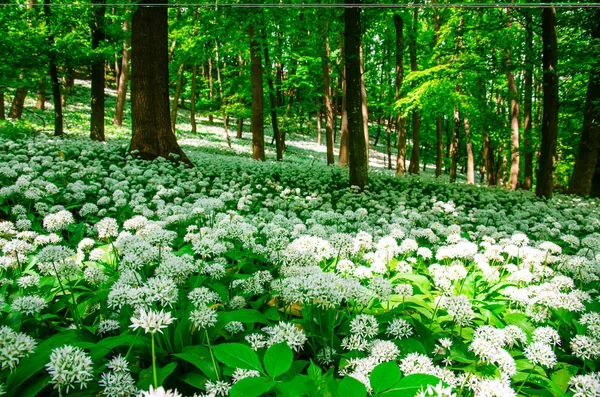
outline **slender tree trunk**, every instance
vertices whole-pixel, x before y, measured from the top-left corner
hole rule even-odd
[[[171,154],[177,155],[173,160],[184,163],[189,166],[194,166],[180,147],[171,128],[169,107],[168,34],[168,19],[167,8],[159,6],[163,0],[143,0],[138,6],[137,11],[133,14],[132,29],[132,55],[131,93],[132,115],[132,138],[129,151],[136,156],[148,160],[153,160],[160,156],[169,159]]]
[[[413,110],[412,115],[412,151],[409,169],[409,174],[419,174],[420,148],[420,112],[417,110]],[[414,8],[413,13],[412,30],[409,45],[409,51],[411,67],[411,72],[414,72],[418,71],[417,62],[417,42],[416,44],[418,28],[417,30],[418,16],[418,8]]]
[[[367,159],[367,169],[369,165],[369,150],[370,152],[369,143],[368,116],[367,96],[366,89],[365,77],[364,68],[364,58],[362,41],[361,39],[360,48],[360,73],[361,81],[360,79],[361,87],[360,85],[361,93],[361,109],[362,115],[364,136],[365,142],[365,147]]]
[[[469,120],[466,116],[463,121],[464,125],[465,133],[465,137],[467,156],[467,173],[466,171],[467,179],[467,184],[474,184],[475,182],[474,161],[474,157],[471,138],[470,131],[470,125]]]
[[[438,177],[442,175],[443,159],[443,145],[442,122],[442,116],[438,115],[436,118],[436,163],[435,176]],[[434,33],[434,42],[437,47],[439,39],[439,31],[440,27],[439,16],[437,9],[434,9],[433,15]],[[440,65],[440,59],[438,55],[437,60],[437,64]],[[436,0],[432,0],[432,4],[436,4]]]
[[[494,163],[494,156],[492,144],[488,131],[483,131],[483,155],[485,167],[486,176],[487,180],[487,186],[496,186],[496,177]]]
[[[317,135],[317,143],[320,147],[323,144],[322,139],[322,130],[321,132],[322,126],[322,122],[321,118],[322,118],[321,106],[319,102],[318,98],[316,98],[316,109]]]
[[[386,147],[387,151],[388,167],[387,167],[390,171],[392,168],[392,161],[391,140],[391,135],[392,117],[390,116],[387,121],[386,128]]]
[[[177,73],[177,77],[175,89],[173,99],[173,103],[171,109],[171,114],[170,118],[171,122],[171,129],[175,135],[176,133],[176,124],[179,101],[183,80],[183,70],[185,64],[181,63],[178,68]]]
[[[455,182],[457,178],[457,167],[459,160],[459,140],[460,118],[460,114],[457,106],[455,106],[454,113],[454,125],[452,133],[452,138],[450,142],[450,152],[451,162],[450,171],[450,175],[449,179],[451,183]]]
[[[530,190],[533,182],[533,154],[534,150],[532,146],[533,142],[532,137],[532,105],[533,83],[533,62],[534,62],[532,45],[533,37],[531,15],[527,9],[525,26],[526,36],[525,41],[529,49],[526,55],[525,60],[524,91],[524,127],[523,131],[524,139],[524,177],[522,187],[525,190]]]
[[[224,130],[226,141],[230,149],[232,148],[230,139],[228,125],[229,127],[229,116],[227,115],[227,111],[221,76],[220,60],[219,53],[219,43],[217,39],[215,39],[215,56],[217,75],[217,81],[219,93]]]
[[[581,196],[586,196],[591,193],[594,174],[597,167],[598,152],[600,148],[600,62],[597,60],[590,72],[585,105],[584,114],[583,127],[579,145],[578,154],[576,158],[572,175],[567,192]],[[600,9],[594,10],[594,18],[595,22],[592,33],[592,37],[596,40],[600,39]]]
[[[113,121],[113,124],[117,126],[122,126],[123,124],[124,111],[126,102],[130,72],[129,64],[131,56],[131,40],[130,36],[131,32],[131,26],[126,16],[123,25],[123,30],[125,33],[125,37],[123,43],[121,71],[119,77],[119,81],[117,93],[117,99]]]
[[[543,106],[542,139],[539,161],[538,162],[538,171],[536,187],[536,195],[539,197],[552,198],[554,179],[553,181],[558,131],[558,81],[557,66],[558,58],[557,43],[556,20],[556,12],[554,8],[543,8],[542,14],[543,44]]]
[[[105,106],[104,90],[105,88],[105,62],[103,58],[97,54],[93,54],[95,58],[92,64],[91,71],[91,116],[90,139],[96,141],[105,141],[105,130],[104,126]],[[105,0],[93,0],[92,3],[97,5],[93,10],[94,16],[92,28],[92,51],[97,50],[100,44],[105,38],[103,28],[105,12]]]
[[[267,82],[269,90],[269,96],[271,112],[271,117],[272,125],[276,147],[276,151],[277,161],[282,161],[283,157],[283,151],[282,142],[278,126],[277,111],[277,106],[275,93],[275,89],[273,81],[271,74],[271,64],[268,50],[267,45],[266,35],[264,30],[262,30],[262,35],[264,42],[264,53],[265,61],[267,72]]]
[[[192,133],[195,134],[197,133],[197,128],[195,108],[196,108],[196,102],[197,80],[197,71],[198,67],[194,63],[192,71],[191,93],[190,104],[190,118],[192,130]]]
[[[25,100],[27,95],[28,89],[27,87],[17,87],[10,110],[8,117],[14,119],[21,119],[24,107]]]
[[[519,145],[520,112],[518,91],[514,75],[514,73],[511,68],[512,64],[510,56],[510,50],[508,50],[506,59],[507,69],[507,77],[510,100],[510,114],[511,136],[511,161],[509,186],[512,191],[516,190],[518,185],[520,160]],[[510,9],[507,9],[507,15],[508,19],[507,26],[510,29],[512,25]]]
[[[252,93],[252,113],[251,124],[253,148],[253,159],[264,161],[265,157],[264,146],[264,117],[263,94],[263,78],[262,63],[260,51],[260,45],[256,37],[254,26],[250,25],[249,29],[250,43],[251,69]]]
[[[403,61],[404,51],[403,28],[403,20],[400,14],[394,14],[395,34],[395,62],[395,96],[396,100],[400,99],[404,73]],[[404,119],[399,111],[397,118],[398,144],[398,155],[396,165],[396,175],[405,175],[406,137],[405,126]]]
[[[51,23],[51,13],[50,0],[44,0],[44,12],[47,25],[49,29],[48,37],[47,38],[50,49],[48,57],[49,61],[49,71],[51,80],[54,106],[55,122],[55,127],[54,136],[62,136],[64,132],[63,129],[63,118],[60,85],[56,63],[54,49],[54,43],[55,41]]]
[[[242,139],[243,131],[243,119],[242,117],[238,117],[237,122],[237,133],[236,138],[238,139]],[[240,77],[240,82],[243,75],[243,70],[244,64],[243,60],[242,55],[238,53],[239,76]],[[240,96],[240,102],[241,102],[243,106],[244,104],[243,96]],[[239,87],[240,91],[243,87]]]
[[[208,71],[207,75],[209,86],[209,104],[210,102],[209,108],[210,112],[208,116],[208,120],[210,124],[214,124],[213,105],[213,100],[214,96],[213,87],[213,71],[212,58],[213,57],[209,56],[208,61]]]
[[[4,120],[6,119],[5,114],[5,97],[4,92],[0,87],[0,120]]]
[[[38,79],[38,88],[36,105],[36,109],[43,111],[45,110],[46,82],[45,77],[43,78]]]
[[[349,163],[349,135],[348,124],[347,101],[347,90],[346,71],[346,67],[344,64],[342,71],[342,110],[340,132],[340,142],[338,162],[338,166],[347,166]]]
[[[321,36],[323,44],[321,55],[321,63],[323,75],[323,83],[324,87],[323,96],[323,101],[325,112],[325,130],[327,154],[327,165],[331,165],[334,164],[334,115],[330,94],[331,90],[331,76],[330,78],[331,69],[329,57],[330,50],[329,43],[327,36],[328,28],[328,22],[325,22],[325,27],[321,32]]]
[[[344,12],[345,22],[344,32],[345,36],[345,55],[344,59],[346,70],[346,86],[347,93],[346,103],[347,107],[349,155],[349,163],[350,185],[356,186],[362,190],[368,183],[366,142],[365,138],[363,118],[363,102],[361,90],[361,68],[360,55],[361,37],[360,8],[345,8]],[[353,4],[355,0],[345,0],[345,4]]]

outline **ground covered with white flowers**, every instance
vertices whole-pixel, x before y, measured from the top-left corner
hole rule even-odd
[[[350,190],[345,170],[300,162],[260,163],[240,157],[190,151],[196,169],[184,169],[164,160],[145,162],[127,157],[125,140],[101,145],[84,140],[0,139],[0,285],[3,292],[0,334],[0,394],[11,396],[366,396],[600,396],[600,306],[598,299],[600,268],[600,212],[598,201],[560,196],[542,202],[529,193],[448,184],[436,180],[373,174],[367,191]]]

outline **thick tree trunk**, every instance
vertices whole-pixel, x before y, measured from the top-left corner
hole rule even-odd
[[[28,89],[27,87],[18,87],[16,90],[11,107],[9,113],[8,117],[12,119],[21,119],[24,107],[25,100],[27,95]]]
[[[395,96],[396,100],[400,99],[404,73],[403,61],[404,51],[403,28],[403,20],[400,14],[394,14],[395,36]],[[405,125],[404,120],[400,112],[396,119],[398,135],[398,153],[396,165],[396,175],[405,175],[406,138]]]
[[[105,62],[103,58],[97,54],[93,54],[95,58],[92,64],[91,71],[91,114],[90,139],[96,141],[105,141],[105,130],[104,126],[105,106],[104,90],[105,88]],[[97,50],[100,44],[105,38],[103,30],[105,11],[105,0],[93,0],[92,3],[98,5],[92,9],[94,14],[92,29],[92,51]]]
[[[347,8],[344,10],[345,22],[345,55],[344,59],[346,70],[347,97],[346,100],[347,108],[349,147],[349,164],[350,186],[356,186],[362,190],[367,185],[368,181],[367,157],[363,118],[363,103],[361,89],[361,76],[360,53],[361,35],[360,8]],[[354,4],[354,0],[345,0],[346,3]]]
[[[50,49],[48,57],[49,61],[49,70],[51,81],[54,106],[55,122],[54,121],[55,127],[54,136],[62,136],[64,132],[63,127],[63,117],[60,85],[56,63],[54,50],[53,50],[55,39],[51,27],[51,13],[50,0],[44,0],[44,10],[47,26],[49,27],[49,31],[47,39]]]
[[[551,198],[553,193],[554,171],[558,131],[558,81],[557,66],[558,58],[557,43],[556,20],[556,12],[554,8],[543,8],[542,14],[543,44],[543,106],[542,139],[539,161],[538,162],[538,172],[536,186],[536,195],[539,197]]]
[[[417,110],[413,110],[412,115],[412,151],[409,169],[409,174],[419,174],[420,150],[420,112]],[[418,12],[418,8],[413,9],[413,17],[410,41],[409,44],[409,52],[411,68],[411,72],[415,72],[418,71],[417,62],[417,34]]]
[[[169,159],[170,154],[176,155],[175,161],[182,162],[189,166],[194,166],[180,147],[171,128],[169,106],[168,36],[168,21],[167,8],[160,6],[162,0],[143,0],[139,5],[137,11],[133,14],[132,29],[132,70],[131,79],[132,89],[131,93],[132,113],[132,138],[129,151],[136,156],[148,160],[152,160],[161,157]]]
[[[595,171],[597,167],[598,152],[600,148],[600,62],[597,61],[590,72],[585,105],[584,114],[583,127],[578,150],[578,154],[576,158],[573,171],[568,190],[569,193],[584,196],[590,195]],[[600,9],[596,9],[594,16],[595,23],[593,25],[592,37],[596,40],[600,39]]]
[[[253,149],[253,159],[265,161],[264,142],[264,117],[263,94],[263,86],[262,63],[260,51],[260,45],[256,37],[254,26],[250,25],[249,29],[251,66],[252,98],[252,112],[251,125]]]
[[[349,163],[349,135],[348,124],[347,101],[347,91],[346,66],[344,65],[342,69],[342,101],[340,135],[340,142],[338,162],[338,166],[347,166]]]
[[[38,88],[36,105],[36,109],[39,110],[44,111],[45,109],[46,93],[46,82],[45,77],[43,78],[38,79]]]
[[[123,43],[121,71],[119,77],[119,81],[117,93],[117,99],[113,121],[113,124],[117,126],[122,126],[123,124],[124,111],[126,102],[130,72],[129,64],[131,56],[131,40],[130,36],[131,30],[131,26],[126,17],[123,23],[123,29],[126,35]]]
[[[324,89],[323,94],[323,101],[325,113],[325,133],[327,153],[327,165],[331,165],[334,164],[334,132],[333,128],[334,118],[334,114],[330,96],[331,88],[331,79],[330,75],[331,71],[329,56],[330,51],[329,42],[327,37],[328,25],[326,21],[325,25],[325,29],[321,31],[321,36],[323,44],[321,55],[321,64],[322,68]]]
[[[510,114],[511,136],[511,160],[509,186],[511,190],[516,190],[518,185],[520,161],[519,133],[520,123],[520,114],[519,99],[516,81],[515,80],[514,73],[511,68],[510,49],[507,54],[506,62],[507,68],[507,78],[510,100]],[[512,25],[510,10],[507,8],[507,16],[508,18],[507,27],[511,29]]]
[[[475,184],[474,161],[474,157],[471,138],[470,133],[470,125],[469,120],[466,116],[463,121],[465,133],[465,137],[467,156],[467,170],[466,174],[467,178],[467,184]]]
[[[454,113],[454,125],[452,133],[452,137],[450,143],[450,154],[451,160],[449,181],[452,183],[456,181],[457,177],[457,167],[459,160],[459,140],[460,118],[460,114],[457,106],[455,106]]]
[[[524,140],[524,177],[522,187],[525,190],[530,190],[533,182],[533,154],[534,150],[532,146],[533,142],[532,137],[532,106],[533,84],[533,64],[534,60],[532,47],[533,35],[531,17],[529,11],[526,15],[526,20],[525,24],[526,36],[525,42],[528,43],[529,51],[526,55],[525,60],[524,91],[524,126],[523,130]]]
[[[197,77],[197,71],[198,67],[194,63],[192,71],[191,93],[190,104],[190,119],[192,131],[193,135],[197,133],[196,115],[195,111],[196,105]]]
[[[272,125],[276,147],[276,155],[277,161],[282,161],[283,157],[283,150],[281,137],[278,125],[277,110],[277,105],[275,93],[275,89],[273,81],[271,74],[271,64],[267,44],[265,30],[262,31],[262,36],[265,43],[264,50],[265,61],[267,72],[267,82],[269,90],[269,96],[271,113],[271,117]],[[320,135],[320,128],[319,133]]]

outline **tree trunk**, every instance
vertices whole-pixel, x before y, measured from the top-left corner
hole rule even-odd
[[[463,121],[464,125],[465,133],[465,137],[467,156],[467,170],[466,174],[467,178],[467,184],[475,184],[474,162],[474,158],[471,138],[470,133],[470,127],[469,120],[466,116]]]
[[[132,89],[131,93],[132,113],[132,138],[129,151],[136,156],[148,160],[153,160],[159,157],[170,159],[169,154],[176,154],[175,161],[182,162],[189,166],[194,166],[180,147],[171,128],[169,106],[168,35],[168,21],[167,8],[160,6],[162,0],[143,0],[139,5],[137,11],[133,14],[132,29],[132,70],[131,79]]]
[[[322,126],[322,119],[321,121],[322,115],[321,106],[317,96],[316,101],[316,112],[317,132],[317,143],[320,147],[323,144],[322,139],[322,130],[321,132]]]
[[[232,148],[231,141],[228,128],[229,122],[229,118],[226,107],[221,76],[220,60],[219,53],[219,44],[217,39],[215,39],[215,57],[217,73],[217,82],[219,90],[219,94],[221,107],[221,111],[223,122],[225,136],[227,144],[230,149]]]
[[[349,163],[349,136],[348,123],[347,100],[347,92],[346,69],[345,64],[342,69],[342,109],[340,131],[340,142],[338,162],[338,166],[347,166]]]
[[[454,125],[452,133],[452,137],[450,143],[450,154],[451,160],[449,181],[452,183],[456,181],[457,177],[457,167],[459,159],[459,138],[460,118],[460,114],[457,106],[455,106],[454,113]]]
[[[275,93],[275,89],[273,81],[271,74],[271,64],[267,44],[266,35],[264,30],[262,30],[262,35],[264,42],[264,51],[265,61],[267,72],[267,82],[269,89],[269,96],[271,112],[271,117],[272,125],[276,147],[276,155],[277,161],[282,161],[283,157],[283,151],[280,133],[278,126],[277,111],[277,106]]]
[[[207,75],[209,86],[209,110],[210,112],[208,116],[208,120],[210,124],[214,124],[213,105],[213,100],[214,96],[213,91],[213,75],[212,58],[213,57],[209,56],[208,61],[208,70]]]
[[[25,100],[27,95],[28,89],[27,87],[17,87],[10,110],[8,117],[14,119],[21,119],[24,107]]]
[[[395,94],[396,101],[400,99],[404,73],[403,61],[404,51],[403,28],[403,20],[400,14],[394,14],[395,34]],[[397,118],[398,144],[398,155],[396,165],[396,175],[405,175],[406,136],[404,119],[399,111]]]
[[[486,176],[487,180],[487,186],[496,186],[496,180],[494,168],[494,156],[492,144],[488,131],[483,131],[483,155],[485,167]]]
[[[105,62],[102,56],[94,53],[105,38],[103,30],[105,11],[105,0],[93,0],[92,4],[98,5],[92,9],[94,16],[92,26],[92,50],[94,58],[91,68],[91,116],[90,139],[96,141],[105,141],[105,130],[104,126],[105,106],[104,90],[105,88]]]
[[[113,124],[117,126],[123,126],[123,121],[124,111],[126,100],[130,75],[130,71],[129,64],[131,56],[131,37],[130,39],[131,26],[126,17],[123,23],[123,29],[125,33],[125,37],[123,43],[121,71],[119,77],[119,81],[117,95],[117,99],[113,121]]]
[[[176,123],[179,100],[180,95],[183,81],[183,70],[185,64],[181,63],[178,68],[176,85],[174,93],[172,109],[171,110],[171,128],[174,134],[176,134]]]
[[[249,27],[251,65],[252,99],[252,112],[251,125],[253,149],[253,159],[264,161],[265,157],[264,146],[264,118],[263,95],[263,87],[262,64],[260,50],[260,45],[255,35],[254,25]]]
[[[597,61],[590,72],[589,81],[587,91],[582,132],[579,145],[578,154],[576,158],[572,175],[567,192],[581,196],[586,196],[590,194],[595,170],[597,166],[597,162],[600,139],[600,62]],[[592,34],[593,39],[597,40],[600,39],[600,9],[595,9],[595,22]]]
[[[524,95],[524,127],[523,131],[524,139],[524,177],[522,187],[525,190],[530,190],[533,182],[533,156],[534,150],[532,146],[533,142],[532,137],[532,106],[533,84],[533,65],[534,59],[532,46],[533,36],[531,16],[527,10],[525,24],[526,36],[525,40],[530,51],[525,55]]]
[[[557,142],[558,130],[558,81],[557,66],[558,58],[557,43],[556,20],[556,12],[554,8],[543,8],[542,14],[543,44],[543,107],[542,138],[540,154],[538,165],[538,172],[536,186],[536,195],[539,197],[551,198],[553,191],[553,181]]]
[[[511,68],[510,50],[508,50],[506,62],[507,66],[507,77],[510,100],[510,114],[511,136],[511,160],[509,186],[512,191],[516,190],[518,185],[520,160],[519,145],[520,112],[518,92],[514,74]],[[512,23],[509,9],[507,9],[507,14],[508,18],[507,27],[512,28]]]
[[[193,134],[197,134],[196,113],[195,114],[196,102],[197,80],[197,70],[198,68],[196,64],[193,64],[192,75],[190,105],[190,119],[192,131]]]
[[[349,167],[350,185],[355,186],[362,190],[368,183],[366,144],[365,139],[363,116],[363,100],[361,90],[361,68],[360,55],[361,37],[360,8],[344,8],[345,26],[345,47],[346,87],[347,93],[346,97],[348,126]],[[345,0],[345,4],[353,4],[357,0]]]
[[[437,177],[441,176],[442,172],[443,162],[443,145],[442,122],[442,117],[438,115],[436,118],[436,165],[435,176]],[[434,44],[437,45],[439,40],[439,31],[440,27],[439,16],[437,9],[434,9],[433,14],[434,36]],[[440,65],[440,59],[438,55],[437,60],[437,64]],[[432,0],[432,4],[436,4],[436,0]]]
[[[417,110],[413,110],[412,115],[412,151],[409,169],[409,174],[419,174],[420,150],[420,112]],[[409,45],[409,52],[411,67],[411,72],[415,72],[418,71],[417,62],[417,34],[418,12],[418,8],[414,8],[413,13],[412,30]]]
[[[49,29],[48,37],[47,38],[50,49],[48,57],[49,63],[49,71],[51,80],[54,106],[55,126],[54,136],[62,136],[64,132],[63,127],[63,117],[61,97],[60,85],[56,63],[54,49],[54,41],[55,43],[54,35],[51,28],[51,13],[50,0],[44,0],[44,12],[46,20],[46,23]]]
[[[0,91],[0,120],[4,120],[6,119],[5,114],[5,99],[4,90],[3,92],[1,88]]]
[[[238,139],[242,139],[243,133],[243,119],[242,117],[238,117],[237,122],[237,131],[236,138]],[[238,58],[239,72],[240,81],[242,80],[244,63],[243,60],[242,56],[239,52],[238,54]],[[240,95],[240,101],[244,106],[244,101],[243,96]],[[242,90],[242,87],[239,87],[240,90]]]
[[[387,121],[386,130],[386,147],[387,151],[388,167],[387,167],[390,171],[392,168],[392,161],[391,140],[391,135],[392,117],[390,116]]]
[[[45,110],[46,90],[46,82],[45,77],[43,78],[38,79],[38,88],[36,105],[36,109],[43,111]]]
[[[360,73],[361,105],[361,109],[362,115],[364,136],[365,142],[365,146],[367,161],[366,165],[368,169],[369,163],[369,141],[368,118],[368,113],[367,98],[365,78],[364,67],[364,59],[362,41],[361,39],[360,48]]]
[[[330,50],[329,43],[327,36],[328,28],[328,23],[325,21],[325,29],[321,31],[321,36],[323,44],[321,55],[321,64],[322,68],[324,89],[323,94],[323,101],[325,112],[325,131],[327,155],[327,165],[331,165],[334,164],[334,114],[332,106],[330,94],[331,90],[331,76],[330,78],[331,69],[329,57]]]

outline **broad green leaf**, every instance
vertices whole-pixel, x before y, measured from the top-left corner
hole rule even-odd
[[[172,355],[191,364],[198,368],[201,371],[210,379],[214,381],[217,380],[217,375],[215,371],[214,366],[211,359],[209,350],[203,346],[189,346],[184,348],[184,352],[174,354]]]
[[[399,348],[402,355],[413,353],[420,353],[426,355],[428,354],[424,347],[422,343],[418,340],[414,338],[407,338],[396,342]]]
[[[293,353],[289,346],[285,342],[273,345],[267,350],[264,356],[263,361],[265,369],[270,377],[274,379],[289,370],[293,361]]]
[[[395,383],[399,381],[401,374],[398,365],[394,360],[389,362],[385,362],[378,365],[373,369],[370,375],[370,383],[372,388],[375,393],[381,392],[388,389],[394,385]]]
[[[409,375],[403,378],[388,391],[381,393],[382,396],[391,397],[413,397],[422,390],[427,389],[428,385],[436,386],[440,381],[437,377],[431,375],[417,374],[412,375]]]
[[[184,382],[198,389],[203,390],[204,390],[206,382],[209,379],[207,378],[201,374],[194,372],[189,372],[187,373],[186,373],[181,377],[179,379]]]
[[[235,383],[230,390],[230,397],[256,397],[261,396],[265,393],[269,391],[276,383],[271,380],[264,377],[254,377],[243,379]]]
[[[364,397],[367,395],[367,391],[365,385],[351,376],[345,376],[340,383],[338,389],[338,397]]]
[[[213,346],[213,353],[218,360],[232,368],[238,368],[258,371],[264,374],[264,371],[257,355],[251,348],[245,345],[236,343],[227,343]]]

